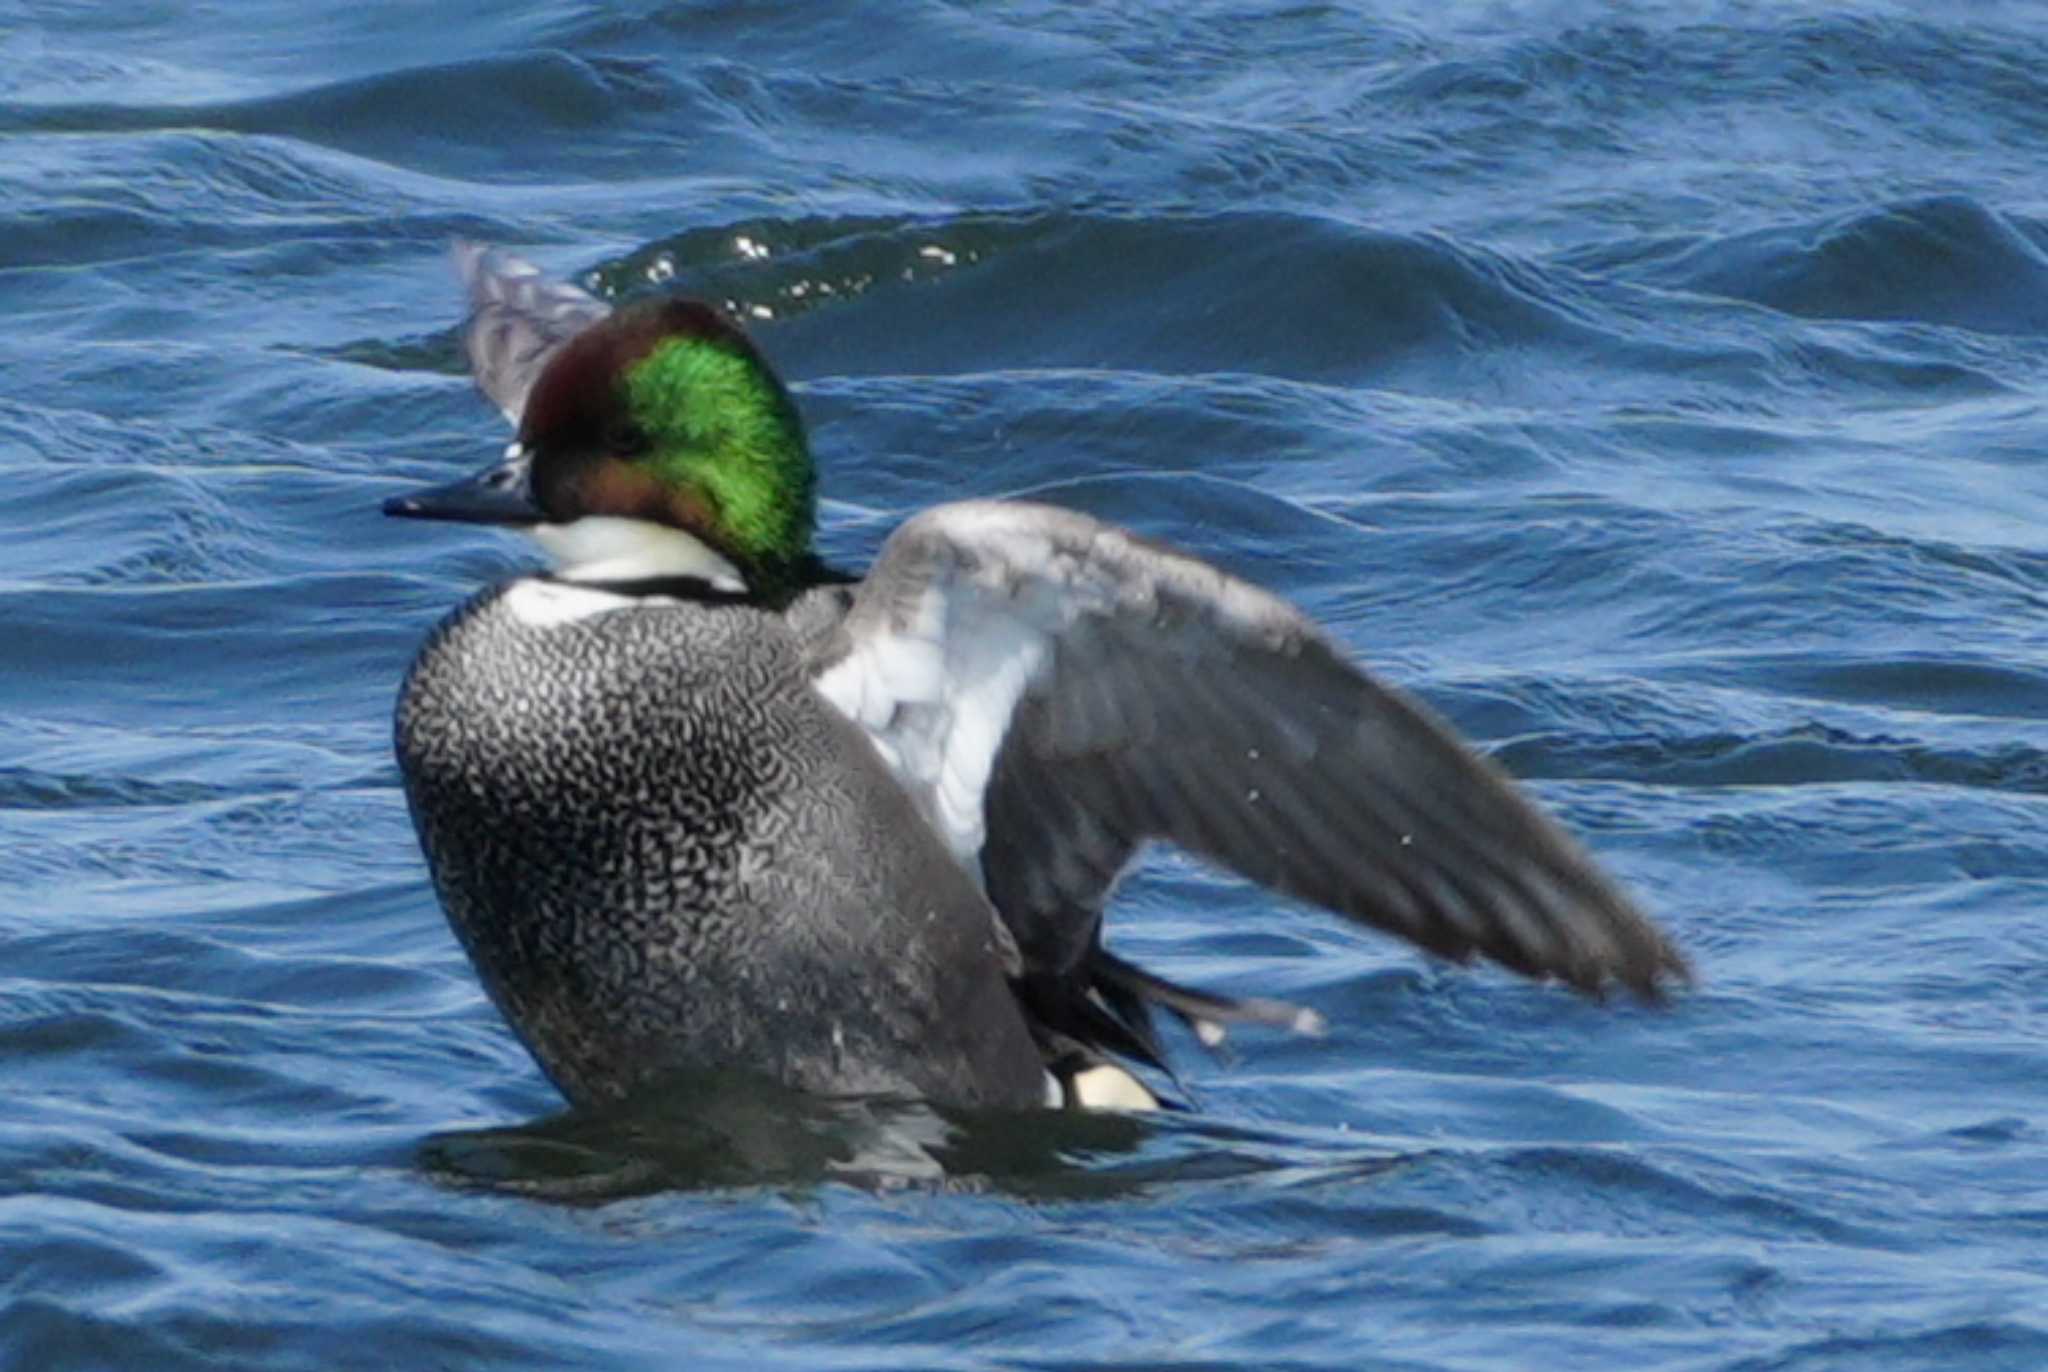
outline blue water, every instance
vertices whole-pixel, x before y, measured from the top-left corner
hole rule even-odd
[[[2031,4],[1917,5],[1116,3],[485,4],[82,4],[0,4],[0,1364],[8,1368],[522,1368],[2041,1369],[2048,1357],[2048,16]],[[824,466],[827,551],[857,563],[905,510],[950,496],[1039,491],[1181,543],[1296,597],[1367,661],[1437,705],[1529,782],[1665,920],[1698,962],[1703,984],[1662,1014],[1450,968],[1167,858],[1130,884],[1112,942],[1177,979],[1306,1000],[1333,1023],[1320,1042],[1246,1033],[1223,1062],[1179,1044],[1200,1113],[1141,1130],[1044,1120],[955,1156],[952,1184],[894,1184],[776,1155],[800,1130],[649,1164],[663,1134],[458,1136],[540,1119],[560,1104],[482,997],[425,884],[388,751],[394,683],[436,616],[528,555],[490,534],[381,521],[382,495],[480,463],[504,436],[459,372],[446,241],[458,233],[506,243],[612,293],[672,283],[731,304],[794,382]],[[611,1178],[573,1203],[535,1181]]]

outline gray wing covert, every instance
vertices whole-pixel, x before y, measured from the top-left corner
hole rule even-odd
[[[547,278],[537,266],[508,252],[460,239],[453,245],[453,256],[472,309],[463,331],[463,342],[476,384],[516,428],[530,387],[555,349],[610,312],[610,306],[570,283]]]
[[[861,723],[1008,921],[1028,965],[1064,973],[1095,952],[1102,902],[1137,848],[1150,839],[1170,841],[1272,889],[1336,911],[1459,962],[1481,957],[1597,995],[1618,983],[1650,999],[1688,971],[1681,955],[1555,824],[1423,708],[1349,664],[1292,606],[1215,568],[1072,512],[1005,501],[940,506],[907,523],[886,545],[817,680],[820,690]]]

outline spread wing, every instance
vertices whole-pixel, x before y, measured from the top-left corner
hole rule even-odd
[[[1098,946],[1100,911],[1117,877],[1146,840],[1168,840],[1272,889],[1328,908],[1459,962],[1478,956],[1597,995],[1618,983],[1649,999],[1688,971],[1680,952],[1551,820],[1423,708],[1354,667],[1287,603],[1209,565],[1072,512],[1006,501],[941,505],[907,522],[889,540],[836,635],[816,649],[816,688],[861,725],[1011,926],[1028,967],[1062,977],[1106,956]]]
[[[476,242],[458,240],[453,247],[454,262],[472,307],[462,335],[476,385],[517,427],[528,391],[554,350],[611,311],[609,305],[571,284],[546,278],[534,263]]]

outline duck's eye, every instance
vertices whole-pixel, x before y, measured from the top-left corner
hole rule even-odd
[[[606,432],[606,447],[611,454],[624,457],[634,457],[644,454],[650,446],[650,440],[646,432],[638,426],[630,423],[622,422]]]

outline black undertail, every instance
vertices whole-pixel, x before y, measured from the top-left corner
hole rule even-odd
[[[1184,986],[1147,971],[1109,952],[1098,940],[1078,967],[1062,974],[1030,971],[1010,981],[1052,1073],[1062,1081],[1113,1056],[1160,1072],[1184,1095],[1185,1089],[1159,1036],[1156,1011],[1163,1009],[1181,1021],[1213,1052],[1222,1044],[1226,1026],[1249,1023],[1308,1031],[1321,1023],[1314,1013],[1284,1001],[1262,998],[1233,998]]]

